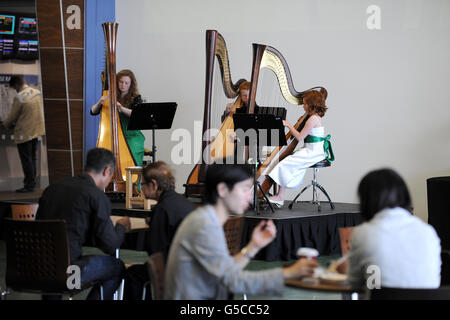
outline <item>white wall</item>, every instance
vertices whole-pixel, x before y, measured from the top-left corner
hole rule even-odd
[[[450,18],[450,2],[445,0],[362,1],[358,0],[336,1],[332,0],[226,1],[196,0],[185,1],[165,0],[116,0],[116,17],[119,24],[118,47],[118,69],[129,68],[136,72],[141,93],[151,101],[177,101],[178,107],[173,128],[186,128],[192,132],[194,121],[202,121],[203,113],[205,58],[205,29],[216,29],[224,36],[228,47],[233,80],[250,77],[252,56],[251,44],[255,42],[271,45],[281,51],[288,62],[296,88],[300,91],[318,85],[326,87],[329,93],[327,101],[329,110],[323,122],[331,136],[336,159],[332,167],[321,171],[319,178],[335,202],[357,202],[356,189],[361,176],[373,169],[388,166],[398,171],[406,180],[413,197],[416,215],[427,220],[426,179],[435,176],[450,175],[450,92],[448,88],[450,76]],[[170,162],[171,148],[178,143],[170,140],[172,130],[157,132],[158,159]],[[371,4],[381,7],[381,30],[368,30],[366,23],[369,16],[365,11]],[[193,165],[175,166],[178,191],[183,192],[186,179]],[[290,108],[289,119],[295,122],[298,112]],[[151,135],[146,133],[146,148],[151,145]]]

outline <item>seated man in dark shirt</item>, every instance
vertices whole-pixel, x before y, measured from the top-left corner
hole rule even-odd
[[[180,223],[189,213],[195,209],[195,206],[184,197],[174,191],[175,185],[175,180],[171,171],[167,164],[161,161],[149,164],[143,171],[143,183],[141,184],[142,190],[146,198],[159,201],[152,209],[149,225],[149,230],[146,237],[146,249],[149,255],[162,251],[166,259],[173,238]],[[126,270],[124,297],[125,300],[138,300],[142,298],[143,284],[149,280],[147,264],[137,264],[130,267]],[[151,298],[148,293],[146,299]]]
[[[117,289],[123,276],[125,268],[123,262],[115,258],[115,251],[122,244],[126,232],[130,227],[130,221],[128,216],[118,220],[115,227],[110,219],[111,209],[110,201],[103,191],[109,185],[115,166],[115,157],[111,151],[101,148],[94,148],[88,152],[84,174],[57,182],[47,187],[40,199],[36,219],[43,220],[61,219],[66,221],[70,248],[70,265],[79,265],[81,273],[81,284],[96,281],[101,281],[103,287],[105,299],[112,299],[114,293]],[[82,256],[82,247],[89,241],[94,241],[95,245],[108,255],[94,255]],[[100,295],[98,286],[94,286],[86,299],[99,299]]]

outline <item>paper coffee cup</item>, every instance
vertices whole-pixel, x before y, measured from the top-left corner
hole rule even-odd
[[[297,256],[300,258],[304,258],[313,260],[317,259],[317,258],[319,254],[318,250],[314,249],[315,248],[310,248],[302,247],[304,248],[299,248],[297,251]]]

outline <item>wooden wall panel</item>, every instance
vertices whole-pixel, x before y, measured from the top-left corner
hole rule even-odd
[[[70,151],[59,150],[57,151],[48,149],[48,165],[55,169],[50,172],[49,170],[49,179],[53,182],[69,177],[67,174],[68,171],[71,171],[71,155]],[[74,158],[75,171],[81,173],[83,169],[82,167],[83,151],[76,151],[72,153]]]
[[[63,12],[64,17],[64,21],[66,21],[65,32],[65,41],[66,47],[73,48],[84,48],[84,24],[85,26],[84,17],[84,0],[63,0],[62,2],[65,9]],[[75,15],[78,9],[74,6],[80,7],[80,16],[79,23],[81,27],[80,29],[72,28],[74,29],[68,29],[68,23],[70,27],[73,27],[79,22],[75,20]]]
[[[41,61],[41,71],[43,80],[43,93],[45,98],[60,99],[66,99],[65,72],[64,59],[62,50],[58,49],[50,49],[42,48],[40,53]],[[81,66],[83,66],[84,56],[84,50],[66,50],[66,65],[67,65],[69,97],[71,99],[83,99],[83,84],[84,78],[83,74],[84,70]]]
[[[77,150],[79,151],[74,151],[74,164],[75,168],[74,169],[76,173],[81,174],[83,171],[83,159],[84,153],[83,155],[83,150]]]
[[[70,105],[71,122],[72,138],[72,146],[74,151],[78,152],[83,150],[83,120],[84,114],[83,109],[84,109],[82,101],[72,101]]]
[[[49,178],[50,182],[81,173],[83,164],[83,148],[84,90],[84,0],[36,0],[40,48],[41,66],[45,118],[47,130],[47,137]],[[70,120],[68,114],[68,109],[70,113]]]
[[[46,111],[52,115],[45,118],[45,123],[47,130],[47,148],[55,150],[68,150],[67,146],[70,146],[69,133],[68,128],[61,126],[60,122],[65,120],[66,124],[68,119],[66,101],[46,100],[45,99]],[[71,101],[70,106],[72,138],[72,147],[75,152],[83,149],[83,101]]]
[[[51,183],[62,179],[68,177],[67,172],[71,171],[71,158],[70,160],[71,155],[70,151],[56,150],[48,149],[48,163],[49,169],[52,168],[52,170],[49,170],[49,179]]]
[[[45,120],[47,139],[47,148],[53,150],[69,150],[70,141],[68,129],[64,126],[60,124],[62,122],[67,125],[67,111],[66,102],[63,100],[44,100],[45,110]]]
[[[59,1],[55,0],[36,0],[36,7],[38,20],[39,42],[40,47],[55,47],[62,48],[62,36],[61,27],[60,10]]]
[[[68,50],[66,55],[67,65],[67,73],[70,75],[68,79],[69,86],[69,99],[83,99],[84,77],[83,73],[85,72],[83,67],[84,63],[84,50]]]
[[[49,49],[40,47],[40,52],[41,73],[42,77],[42,92],[45,99],[60,99],[65,101],[66,97],[65,82],[65,74],[63,53],[61,49]]]

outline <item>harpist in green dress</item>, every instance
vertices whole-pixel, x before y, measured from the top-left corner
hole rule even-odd
[[[138,91],[136,79],[134,73],[130,70],[122,70],[117,75],[117,86],[118,90],[117,105],[119,112],[119,116],[122,128],[129,147],[137,166],[142,166],[144,154],[144,144],[145,138],[141,131],[137,130],[127,130],[128,122],[133,109],[142,102],[141,96]],[[102,105],[106,100],[108,96],[102,96],[96,104],[91,107],[91,115],[99,115]]]
[[[140,130],[127,130],[128,124],[130,117],[123,112],[119,112],[119,116],[124,135],[127,141],[137,166],[142,166],[144,154],[144,144],[145,138]],[[134,98],[132,103],[125,108],[132,110],[139,104],[143,102],[142,101],[140,94]]]

